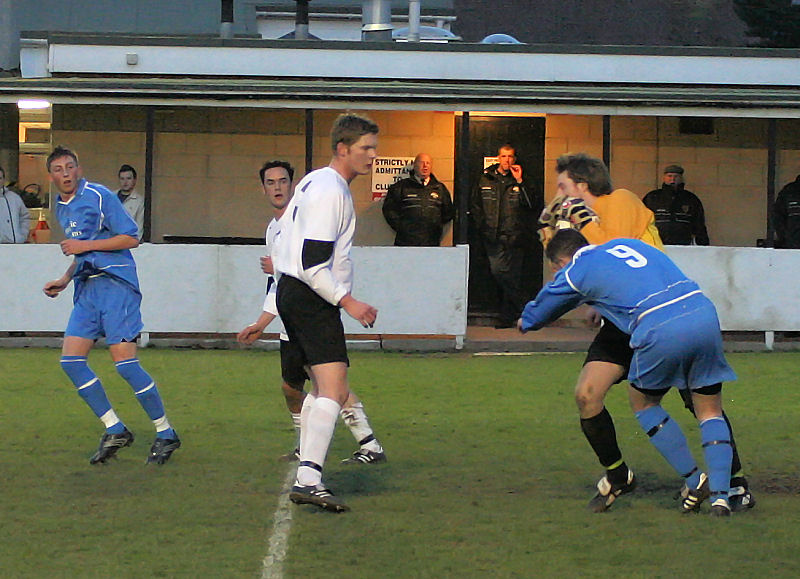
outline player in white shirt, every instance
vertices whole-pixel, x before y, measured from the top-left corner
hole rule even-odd
[[[281,231],[273,252],[274,265],[278,279],[277,306],[292,346],[299,349],[309,370],[314,389],[305,399],[301,415],[300,461],[295,484],[290,494],[292,502],[313,504],[337,512],[350,510],[322,484],[322,470],[338,414],[350,395],[346,371],[349,363],[339,308],[366,327],[372,327],[378,312],[373,306],[355,299],[351,294],[353,274],[349,253],[355,228],[355,214],[348,184],[359,175],[368,174],[377,155],[377,126],[372,121],[353,114],[342,114],[335,122],[331,132],[333,156],[329,166],[312,172],[299,183],[281,221]]]
[[[236,336],[239,343],[250,344],[260,338],[264,330],[278,315],[276,300],[276,284],[270,255],[280,228],[280,221],[292,196],[291,185],[295,170],[286,161],[271,161],[264,164],[259,173],[263,190],[273,209],[274,218],[269,223],[265,233],[266,253],[260,259],[261,269],[267,275],[266,294],[262,313],[256,322],[247,326]],[[292,348],[287,335],[280,333],[282,389],[297,435],[296,449],[280,458],[289,461],[299,460],[299,443],[301,424],[300,415],[305,396],[304,386],[308,377],[298,348]],[[362,403],[352,391],[340,414],[360,447],[352,456],[344,460],[344,464],[371,464],[384,462],[386,457],[371,428]]]

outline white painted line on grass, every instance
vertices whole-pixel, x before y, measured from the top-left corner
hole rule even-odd
[[[292,520],[291,503],[289,499],[289,494],[296,476],[296,465],[292,465],[287,473],[278,501],[275,513],[272,533],[269,539],[269,550],[262,563],[261,579],[283,579],[283,564],[287,554],[289,536],[291,532]]]

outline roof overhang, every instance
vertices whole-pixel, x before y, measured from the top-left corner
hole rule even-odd
[[[354,105],[379,109],[498,110],[526,112],[781,117],[800,117],[800,50],[501,45],[444,45],[344,42],[280,41],[186,37],[76,36],[53,34],[22,39],[23,79],[0,79],[0,100],[9,101],[22,96],[38,96],[61,102],[140,104],[186,104],[336,108]]]

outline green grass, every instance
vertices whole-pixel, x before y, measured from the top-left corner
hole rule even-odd
[[[325,480],[354,509],[338,516],[306,506],[294,506],[285,577],[657,577],[799,577],[800,511],[797,426],[800,421],[800,392],[795,385],[800,353],[740,354],[729,356],[741,380],[725,388],[725,402],[759,506],[725,521],[705,515],[680,516],[671,497],[681,483],[647,441],[628,409],[624,387],[614,387],[607,400],[625,456],[641,480],[640,488],[603,515],[593,515],[584,508],[602,471],[580,431],[571,391],[583,357],[577,354],[489,357],[353,353],[350,384],[362,399],[390,460],[383,466],[343,467],[337,463],[356,448],[348,431],[340,425],[330,450]],[[279,361],[276,353],[229,351],[143,350],[140,359],[159,383],[171,419],[185,443],[164,468],[143,465],[153,434],[151,425],[104,351],[93,352],[92,365],[101,377],[118,412],[138,437],[111,465],[92,467],[87,463],[103,429],[59,370],[57,350],[0,350],[0,577],[259,577],[287,465],[274,459],[292,446],[293,434],[279,389]],[[664,404],[682,426],[700,459],[698,431],[675,392],[668,394]]]

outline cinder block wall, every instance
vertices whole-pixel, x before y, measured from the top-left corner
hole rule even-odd
[[[416,111],[373,111],[351,110],[356,113],[365,115],[378,124],[380,129],[378,152],[380,156],[414,157],[419,153],[427,153],[432,157],[434,173],[453,195],[454,163],[454,114],[450,112]],[[358,219],[355,243],[359,245],[393,245],[394,233],[385,222],[381,211],[382,201],[372,201],[370,176],[363,176],[355,179],[351,185]],[[317,110],[314,115],[315,133],[313,159],[315,167],[325,166],[330,162],[332,151],[329,133],[334,120],[345,110]],[[452,245],[452,230],[448,229],[442,243],[446,245]]]
[[[304,113],[296,110],[198,109],[176,109],[156,114],[153,196],[153,240],[158,241],[165,235],[261,237],[271,214],[260,185],[258,171],[265,161],[276,159],[286,160],[296,168],[298,178],[302,176],[305,156]]]
[[[756,240],[766,236],[767,202],[767,120],[743,118],[718,118],[714,120],[714,133],[710,135],[688,135],[679,133],[679,118],[637,117],[620,116],[611,118],[611,175],[614,186],[630,189],[641,197],[661,184],[663,167],[676,162],[685,168],[686,187],[702,199],[706,213],[706,220],[712,244],[727,246],[756,246]],[[562,153],[584,151],[598,157],[602,155],[602,116],[547,115],[545,195],[549,201],[555,194],[555,161]],[[800,174],[800,120],[780,119],[778,123],[778,169],[776,191]]]
[[[191,235],[260,237],[270,213],[259,186],[257,171],[265,160],[276,158],[286,159],[298,169],[297,180],[304,174],[305,118],[303,110],[227,109],[168,107],[156,110],[152,222],[152,241],[161,241],[164,235]],[[640,196],[659,186],[664,165],[678,162],[686,168],[687,188],[698,194],[704,203],[711,240],[716,245],[751,246],[766,233],[766,135],[768,120],[744,118],[716,119],[713,135],[684,135],[679,132],[677,117],[613,117],[611,123],[611,166],[614,185],[630,189]],[[87,177],[117,189],[117,168],[124,163],[132,164],[140,172],[139,190],[143,188],[145,145],[145,115],[143,107],[58,105],[53,110],[53,143],[66,145],[78,152]],[[435,174],[453,192],[454,160],[454,114],[450,112],[420,111],[363,111],[380,125],[379,154],[386,156],[412,156],[425,151],[433,157]],[[545,196],[549,201],[555,193],[555,161],[562,153],[584,151],[596,156],[602,156],[602,116],[548,115],[546,120],[545,169]],[[380,203],[372,201],[369,177],[355,179],[352,188],[359,218],[357,244],[391,244],[393,237],[380,212]],[[800,120],[778,120],[779,163],[776,190],[800,174]],[[315,132],[313,166],[327,165],[331,156],[329,129],[340,110],[317,110],[314,115]],[[452,237],[449,232],[444,243],[449,244]]]

